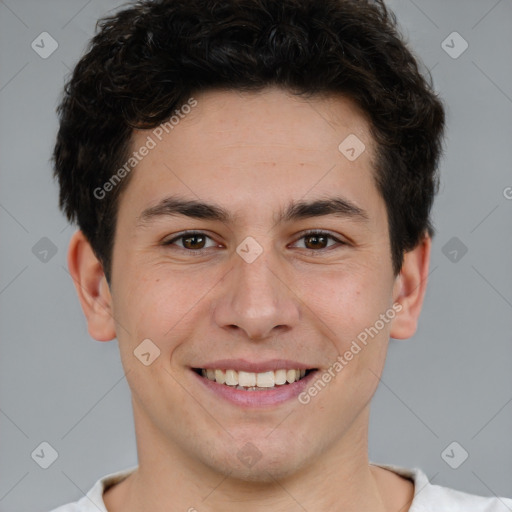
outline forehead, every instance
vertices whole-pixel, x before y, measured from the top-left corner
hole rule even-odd
[[[242,93],[235,91],[209,91],[193,96],[192,108],[181,109],[177,107],[172,121],[154,129],[135,131],[132,138],[132,152],[151,142],[152,149],[136,164],[127,193],[135,206],[146,207],[171,191],[197,200],[215,197],[215,202],[238,210],[257,200],[262,209],[270,203],[288,202],[311,195],[324,196],[337,187],[357,202],[357,198],[376,198],[373,170],[374,145],[367,119],[354,103],[340,95],[318,96],[306,98],[275,88],[258,92]]]
[[[273,144],[284,149],[288,148],[293,151],[307,151],[331,148],[344,135],[354,134],[372,145],[368,119],[365,113],[357,107],[353,101],[339,94],[326,94],[309,97],[295,94],[277,87],[272,87],[256,92],[244,92],[229,90],[212,90],[204,92],[194,97],[196,106],[181,113],[179,117],[175,115],[173,121],[176,125],[167,127],[162,134],[164,140],[171,133],[181,132],[179,138],[190,143],[186,147],[209,143],[220,148],[225,144],[244,146],[248,148],[259,144],[268,148]],[[133,134],[139,138],[144,137],[150,130]],[[185,103],[174,111],[178,114]],[[201,141],[190,140],[200,135]],[[178,124],[183,128],[178,130]]]

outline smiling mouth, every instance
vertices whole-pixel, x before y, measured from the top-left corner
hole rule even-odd
[[[202,377],[215,382],[221,385],[225,385],[236,389],[248,391],[262,391],[289,385],[304,378],[317,369],[282,369],[258,373],[240,371],[236,371],[232,369],[225,370],[219,369],[210,369],[192,368],[196,373]]]

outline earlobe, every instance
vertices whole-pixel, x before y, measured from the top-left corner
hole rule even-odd
[[[98,341],[111,341],[116,335],[112,307],[112,299],[109,287],[105,277],[102,265],[94,253],[90,244],[80,229],[71,238],[68,251],[68,266],[84,313],[87,321],[89,334]]]
[[[394,303],[401,305],[400,313],[395,317],[391,325],[390,336],[396,339],[406,339],[412,337],[416,331],[418,320],[422,307],[427,285],[431,248],[431,240],[430,236],[425,236],[421,242],[413,249],[405,254],[402,269],[396,279],[393,294]]]

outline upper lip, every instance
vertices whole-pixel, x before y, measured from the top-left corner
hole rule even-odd
[[[199,366],[194,366],[194,368],[207,369],[219,369],[226,370],[231,369],[237,371],[242,371],[254,373],[260,373],[270,371],[275,371],[281,369],[302,369],[306,370],[316,368],[310,365],[290,360],[280,359],[275,359],[257,362],[252,361],[248,361],[244,359],[223,359],[205,363]]]

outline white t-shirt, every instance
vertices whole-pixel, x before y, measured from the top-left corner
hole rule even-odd
[[[414,498],[408,512],[512,512],[512,499],[495,497],[483,497],[437,485],[430,484],[424,472],[418,468],[408,469],[393,465],[385,464],[378,464],[370,462],[371,465],[378,466],[392,471],[404,477],[408,478],[414,482]],[[66,504],[50,512],[108,512],[103,501],[103,492],[109,487],[120,482],[136,469],[136,466],[118,472],[109,474],[99,479],[88,493],[77,502]]]

